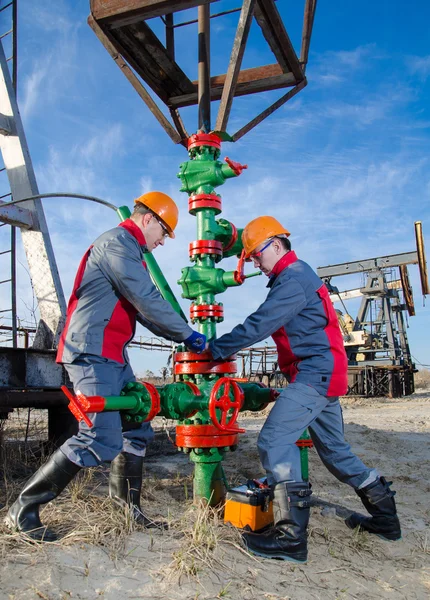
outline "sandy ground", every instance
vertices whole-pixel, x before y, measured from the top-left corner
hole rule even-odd
[[[0,567],[0,598],[8,600],[103,599],[119,600],[136,598],[205,600],[222,598],[275,600],[282,599],[426,599],[430,597],[430,483],[430,391],[399,400],[347,398],[343,403],[347,439],[360,457],[393,481],[403,532],[403,540],[393,543],[348,530],[339,515],[351,510],[361,510],[361,504],[352,489],[334,479],[321,464],[314,450],[310,451],[310,474],[316,500],[334,505],[313,507],[310,521],[309,562],[305,565],[296,565],[282,561],[258,559],[247,554],[241,547],[237,531],[217,520],[199,524],[200,514],[190,501],[192,468],[184,454],[177,453],[167,440],[156,446],[146,462],[148,484],[143,496],[143,505],[149,514],[169,517],[176,525],[172,531],[154,533],[136,529],[125,536],[105,532],[93,522],[92,538],[80,533],[88,526],[88,518],[98,520],[109,510],[103,498],[106,491],[106,475],[101,473],[101,483],[81,506],[97,506],[90,517],[73,510],[74,496],[68,492],[42,512],[44,521],[50,522],[60,514],[67,536],[57,544],[27,544],[0,528],[0,538],[3,542]],[[262,474],[256,448],[256,438],[264,418],[260,415],[242,418],[241,422],[247,429],[237,452],[229,454],[223,463],[227,477],[233,484]],[[0,512],[0,519],[6,514],[4,507]]]

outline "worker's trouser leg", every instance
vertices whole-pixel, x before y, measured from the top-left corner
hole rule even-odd
[[[361,487],[377,478],[377,472],[370,469],[357,457],[353,453],[344,439],[342,414],[338,398],[328,398],[319,394],[313,387],[299,383],[292,383],[283,391],[276,401],[261,431],[258,442],[258,447],[262,464],[266,471],[271,485],[284,481],[302,481],[299,448],[294,444],[308,427],[315,446],[326,467],[340,480],[356,488]]]
[[[139,456],[145,455],[147,445],[153,438],[153,431],[150,423],[144,423],[140,426],[130,429],[122,426],[121,417],[118,411],[88,414],[94,426],[90,428],[81,421],[78,433],[70,438],[61,446],[61,450],[69,460],[80,466],[87,467],[96,466],[103,462],[110,462],[122,451]],[[87,355],[70,364],[64,364],[67,370],[74,387],[75,392],[78,390],[88,396],[99,395],[104,396],[119,395],[125,384],[136,379],[129,364],[122,365],[104,358]]]

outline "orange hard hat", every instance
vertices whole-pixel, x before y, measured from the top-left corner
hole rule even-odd
[[[277,221],[274,217],[268,216],[260,216],[247,224],[242,233],[242,241],[246,258],[249,258],[250,254],[261,244],[270,238],[283,234],[289,236],[290,232]]]
[[[161,192],[154,191],[152,192],[148,192],[142,195],[133,201],[136,203],[141,203],[153,212],[164,224],[169,234],[170,239],[175,237],[174,230],[176,228],[178,221],[178,216],[179,212],[176,204],[170,196]]]

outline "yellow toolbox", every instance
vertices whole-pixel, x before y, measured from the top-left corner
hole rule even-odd
[[[260,531],[273,524],[273,509],[271,495],[271,489],[267,486],[266,479],[257,480],[250,480],[245,484],[227,491],[224,518],[224,523],[230,523],[237,528],[246,529],[253,531]]]

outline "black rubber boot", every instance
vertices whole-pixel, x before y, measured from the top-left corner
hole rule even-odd
[[[310,504],[309,497],[312,493],[310,484],[303,482],[281,482],[273,487],[273,495],[274,527],[263,533],[243,533],[243,539],[249,551],[256,555],[268,558],[274,558],[303,563],[307,562],[307,529],[310,513]]]
[[[133,520],[138,524],[146,528],[152,528],[167,529],[167,524],[162,522],[154,521],[144,515],[141,509],[140,502],[142,483],[142,479],[143,457],[134,455],[130,453],[121,452],[111,463],[109,482],[109,495],[116,503],[122,506],[127,505],[130,509]]]
[[[57,497],[77,474],[81,467],[71,461],[58,449],[49,459],[29,480],[7,514],[5,521],[8,526],[25,534],[37,541],[55,541],[58,537],[40,522],[39,509],[40,505],[48,503]]]
[[[364,488],[355,490],[366,509],[372,516],[368,517],[358,513],[354,513],[344,521],[352,530],[358,526],[364,530],[377,535],[382,538],[387,540],[394,541],[401,539],[401,529],[399,520],[397,514],[394,498],[395,492],[390,489],[391,482],[387,482],[384,477],[381,477]]]

